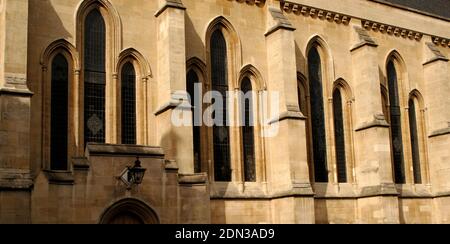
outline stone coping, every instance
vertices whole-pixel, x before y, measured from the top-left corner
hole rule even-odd
[[[103,155],[120,156],[133,156],[152,157],[163,158],[164,154],[162,148],[158,147],[143,146],[135,145],[130,145],[110,144],[106,144],[88,143],[86,151],[86,155],[93,156]]]
[[[27,190],[25,191],[31,190],[34,184],[29,170],[21,169],[1,169],[0,167],[0,190],[10,190],[14,191],[21,190]]]
[[[450,127],[446,127],[448,128],[445,128],[433,131],[429,136],[431,138],[435,137],[442,136],[450,134]]]
[[[187,8],[182,4],[181,0],[166,0],[166,3],[162,6],[160,10],[159,10],[155,13],[155,17],[157,17],[163,13],[167,8],[174,8],[184,10]]]
[[[61,171],[47,170],[43,171],[46,173],[48,179],[50,184],[61,185],[73,185],[75,182],[75,178],[72,171]]]
[[[201,184],[203,185],[207,183],[208,179],[208,177],[206,173],[201,173],[197,174],[179,174],[178,179],[179,183],[182,185],[188,185]]]

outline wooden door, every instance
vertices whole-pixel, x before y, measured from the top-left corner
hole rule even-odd
[[[136,224],[144,224],[143,220],[140,217],[133,213],[129,212],[122,212],[113,217],[109,223],[110,224],[125,224],[129,225]]]

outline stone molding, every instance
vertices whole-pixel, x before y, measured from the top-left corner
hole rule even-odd
[[[75,157],[73,158],[72,159],[72,163],[74,170],[89,170],[90,168],[90,164],[89,160],[85,157]]]
[[[60,171],[46,170],[44,171],[46,174],[50,184],[61,185],[74,185],[75,181],[75,178],[73,172],[69,171]]]
[[[372,128],[376,127],[377,128],[389,128],[390,126],[388,122],[386,120],[384,116],[385,115],[380,114],[378,115],[374,115],[374,119],[371,121],[366,122],[362,123],[355,128],[356,133],[357,132],[366,130]]]
[[[271,125],[277,123],[279,123],[285,120],[306,120],[307,118],[299,111],[293,111],[289,110],[281,113],[270,120],[269,120],[268,124]]]
[[[184,10],[187,8],[182,4],[181,0],[166,0],[165,4],[155,13],[155,17],[157,17],[161,15],[167,8],[174,8]]]
[[[253,5],[261,6],[265,4],[266,0],[227,0],[230,1],[236,1],[240,3],[244,3],[244,2],[248,4]]]
[[[410,38],[408,39],[413,40],[420,41],[421,40],[424,34],[423,33],[407,29],[391,25],[381,23],[368,20],[361,20],[361,26],[367,30],[377,31],[384,34],[393,35],[397,37]]]
[[[288,19],[284,16],[282,11],[278,9],[277,8],[269,7],[268,12],[269,10],[270,15],[275,23],[275,25],[270,28],[265,34],[266,37],[280,29],[291,30],[289,31],[294,31],[295,29]]]
[[[178,180],[181,185],[193,185],[198,184],[203,185],[207,183],[208,179],[208,175],[205,173],[201,173],[197,174],[179,174],[178,176]]]
[[[152,157],[163,158],[164,156],[163,150],[159,147],[140,146],[136,145],[127,145],[105,144],[89,143],[87,146],[87,155],[93,156],[104,155],[114,155],[133,156]]]
[[[431,53],[431,58],[430,58],[422,64],[425,65],[423,66],[436,62],[434,61],[439,61],[448,62],[449,60],[445,55],[441,53],[441,52],[437,47],[437,45],[427,41],[426,46]]]
[[[3,190],[31,190],[34,184],[29,170],[11,169],[0,169],[0,191]]]
[[[341,14],[327,10],[321,9],[300,4],[282,0],[281,5],[283,10],[288,13],[293,13],[297,15],[302,15],[306,17],[319,18],[317,19],[325,20],[325,19],[331,22],[334,22],[338,24],[342,24],[346,25],[350,23],[352,17],[348,15]]]
[[[446,38],[439,37],[435,36],[432,36],[432,42],[437,45],[440,45],[444,47],[449,47],[450,49],[450,39]]]
[[[3,95],[8,95],[22,97],[31,97],[35,94],[34,93],[27,89],[21,89],[5,87],[1,87],[3,88],[0,88],[0,96]]]
[[[430,133],[429,138],[437,137],[446,135],[450,134],[450,127],[446,127],[448,128],[444,128],[436,130]]]
[[[352,52],[362,47],[367,45],[368,46],[377,47],[378,45],[375,41],[368,33],[366,30],[358,26],[354,26],[354,29],[359,38],[359,42],[352,47],[350,51]]]
[[[348,25],[353,18],[360,19],[355,17],[348,15],[327,10],[309,6],[297,3],[282,0],[280,1],[282,10],[288,13],[293,13],[297,15],[302,15],[306,17],[319,18],[317,19],[326,20],[340,24]],[[421,41],[422,37],[427,34],[416,31],[392,25],[388,24],[385,24],[365,19],[361,19],[361,26],[368,30],[377,31],[381,33],[410,39],[412,40]],[[440,45],[444,47],[450,47],[450,39],[431,35],[432,40],[436,45]]]

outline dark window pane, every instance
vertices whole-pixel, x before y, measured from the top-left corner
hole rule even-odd
[[[422,184],[421,168],[420,157],[419,145],[418,132],[417,120],[416,111],[416,107],[413,99],[410,99],[409,104],[409,118],[410,126],[411,144],[412,154],[413,164],[414,180],[415,184]]]
[[[316,48],[312,48],[308,55],[308,64],[310,88],[311,116],[312,134],[313,154],[315,178],[316,182],[328,182],[327,160],[325,127],[324,110],[323,95],[322,80],[321,61],[320,56]]]
[[[202,85],[199,83],[199,79],[195,71],[190,70],[187,75],[187,91],[190,97],[190,103],[192,107],[193,121],[193,134],[194,164],[194,168],[196,173],[200,173],[201,171],[201,134],[200,136],[201,127],[195,124],[195,106],[201,106],[201,101],[197,101],[196,99],[202,99],[201,94],[197,94],[201,97],[195,97],[195,84]],[[201,113],[196,115],[201,117]]]
[[[122,121],[121,125],[122,125],[121,135],[123,144],[136,144],[136,75],[134,67],[129,61],[122,67],[121,80],[122,89],[121,90],[121,96],[122,108],[121,113]]]
[[[106,31],[105,23],[102,16],[98,10],[92,10],[87,16],[85,20],[84,33],[84,121],[84,137],[85,145],[90,142],[105,143],[105,85],[106,81],[105,62],[105,44],[106,38],[105,29]]]
[[[344,128],[343,109],[342,98],[340,90],[336,89],[333,94],[333,107],[334,121],[335,139],[336,161],[337,165],[338,181],[340,183],[346,183],[347,181],[346,153],[345,150],[345,133]]]
[[[51,91],[51,170],[68,170],[68,94],[68,63],[66,59],[63,55],[59,54],[53,59],[52,66]]]
[[[220,92],[225,100],[221,109],[220,107],[218,112],[216,109],[216,113],[221,113],[223,118],[223,126],[214,126],[213,131],[214,159],[215,181],[231,181],[230,147],[229,127],[227,126],[227,99],[228,101],[227,93],[228,89],[227,62],[227,45],[224,36],[220,30],[216,30],[212,35],[211,40],[211,66],[212,86],[212,90]]]
[[[399,184],[403,184],[406,182],[405,177],[404,164],[403,153],[403,149],[401,121],[401,111],[399,102],[398,87],[397,73],[393,62],[391,60],[388,64],[387,69],[389,91],[390,113],[391,135],[391,140],[393,155],[395,182]]]
[[[244,118],[243,120],[244,124],[242,128],[243,144],[243,152],[244,170],[245,182],[256,182],[256,164],[255,160],[254,137],[253,112],[253,101],[251,93],[252,89],[251,81],[247,78],[245,78],[242,83],[241,89],[245,96],[245,100],[241,102],[241,114]]]

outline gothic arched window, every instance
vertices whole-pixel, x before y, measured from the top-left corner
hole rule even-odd
[[[123,144],[136,144],[136,75],[134,67],[132,63],[128,62],[122,67],[121,78],[121,135]]]
[[[228,76],[227,71],[228,66],[227,61],[227,45],[224,37],[220,29],[213,32],[211,39],[211,76],[212,90],[220,93],[224,99],[223,106],[219,108],[216,105],[215,112],[215,117],[221,116],[222,120],[222,125],[214,125],[213,130],[214,161],[215,181],[231,181],[230,145],[230,135],[229,128],[227,125],[228,118],[227,107]]]
[[[241,108],[242,122],[244,122],[242,129],[243,160],[244,166],[244,174],[245,182],[256,182],[256,165],[255,158],[254,135],[253,105],[252,92],[252,85],[250,79],[246,77],[242,82],[241,90],[244,95],[244,101],[241,101]]]
[[[104,20],[100,12],[96,8],[86,16],[84,27],[84,125],[84,139],[85,145],[90,142],[103,143],[105,142],[105,90],[106,80],[105,57],[106,28]]]
[[[312,48],[308,54],[308,65],[310,89],[310,117],[311,121],[312,143],[315,178],[315,182],[328,182],[327,157],[326,144],[325,121],[323,95],[322,80],[322,74],[321,59],[317,48]]]
[[[414,182],[416,184],[421,184],[422,182],[421,168],[420,155],[419,142],[418,131],[418,127],[417,116],[416,107],[414,99],[410,99],[409,102],[409,112],[410,134],[411,138],[412,160],[413,164]]]
[[[333,96],[333,110],[334,120],[335,148],[337,169],[338,183],[346,183],[347,181],[346,153],[345,150],[345,137],[344,124],[343,107],[341,91],[339,89],[335,89]]]
[[[387,66],[388,87],[389,91],[389,101],[390,105],[389,107],[391,134],[391,145],[392,147],[395,179],[395,182],[399,184],[403,184],[406,182],[405,177],[404,163],[403,152],[402,134],[401,121],[401,113],[399,97],[398,86],[398,81],[397,72],[393,61],[390,61]]]
[[[199,126],[199,123],[196,123],[196,116],[195,111],[196,106],[201,106],[201,102],[196,99],[202,99],[201,94],[196,94],[200,97],[195,97],[196,91],[195,93],[196,84],[200,85],[198,76],[195,71],[191,69],[187,75],[187,83],[186,85],[188,94],[189,94],[192,113],[193,123],[193,135],[194,165],[194,169],[196,173],[201,173],[201,138],[200,140],[201,134],[201,126]],[[196,115],[201,119],[202,119],[201,113]]]
[[[68,98],[69,81],[68,76],[69,69],[67,59],[61,54],[57,54],[52,61],[51,84],[51,157],[51,170],[67,170],[68,166],[67,162],[68,158]]]

